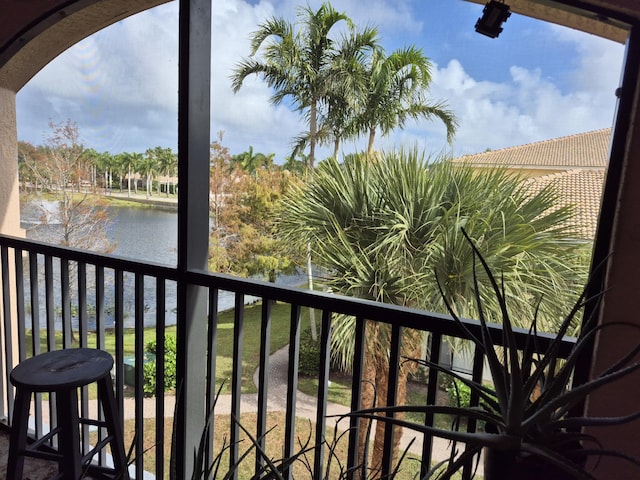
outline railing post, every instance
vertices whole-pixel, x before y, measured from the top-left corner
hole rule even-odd
[[[176,422],[175,426],[176,452],[175,463],[177,478],[190,478],[193,467],[193,456],[205,423],[205,400],[206,356],[207,300],[206,288],[188,284],[188,271],[207,269],[209,222],[208,208],[209,196],[210,93],[211,0],[179,0],[179,74],[178,111],[178,174],[180,181],[178,196],[178,257],[177,374],[178,390]]]

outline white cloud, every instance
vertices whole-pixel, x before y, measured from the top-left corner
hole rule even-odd
[[[78,122],[81,134],[89,145],[100,150],[119,151],[139,151],[158,145],[176,147],[177,121],[177,2],[172,2],[122,21],[75,46],[55,60],[31,81],[18,96],[19,136],[38,144],[46,130],[48,117],[60,122],[69,117]],[[445,99],[461,121],[453,152],[461,154],[505,147],[608,126],[611,122],[623,47],[592,36],[558,27],[549,27],[554,40],[575,50],[575,59],[561,74],[512,64],[505,79],[488,81],[470,76],[462,61],[455,58],[434,69],[431,94],[435,101]],[[265,153],[275,152],[279,160],[289,153],[291,140],[305,128],[303,119],[285,105],[275,106],[269,102],[271,91],[258,78],[248,78],[237,95],[232,93],[229,77],[238,61],[250,53],[249,36],[268,17],[281,15],[293,20],[299,0],[273,0],[250,4],[241,0],[226,0],[215,5],[212,21],[212,140],[223,129],[225,143],[234,154],[251,147]],[[436,48],[439,39],[426,38],[419,11],[427,8],[414,2],[336,0],[333,4],[338,11],[346,11],[360,25],[378,25],[384,44],[429,44]],[[444,126],[437,120],[411,125],[404,131],[376,141],[377,147],[386,148],[406,143],[438,152],[446,147]],[[344,145],[344,151],[363,148],[364,140]],[[321,0],[312,0],[310,6],[317,9]]]
[[[509,69],[510,78],[500,82],[482,82],[471,77],[458,60],[451,60],[445,67],[435,69],[432,92],[436,98],[445,98],[460,120],[460,126],[455,143],[455,154],[481,152],[487,148],[496,149],[612,126],[615,103],[614,93],[622,63],[622,46],[602,39],[554,26],[558,41],[569,42],[574,46],[576,53],[574,67],[565,73],[570,88],[564,91],[549,79],[554,77],[538,69],[531,70],[515,65]]]

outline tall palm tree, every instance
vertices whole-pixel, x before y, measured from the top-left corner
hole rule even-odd
[[[100,166],[101,162],[101,154],[92,148],[86,148],[84,154],[85,161],[90,171],[90,181],[94,194],[97,190],[97,171]]]
[[[122,193],[123,191],[123,181],[125,173],[127,170],[129,160],[127,158],[129,154],[125,152],[118,153],[114,156],[113,169],[117,175],[119,179],[119,192]]]
[[[463,226],[482,252],[494,271],[503,272],[508,296],[531,300],[530,311],[521,313],[519,318],[530,319],[540,297],[555,299],[541,304],[539,316],[549,329],[562,316],[556,306],[566,304],[557,297],[572,294],[586,278],[587,262],[581,262],[583,247],[572,239],[571,208],[558,206],[553,186],[536,193],[529,192],[522,180],[499,170],[476,172],[465,166],[455,166],[442,159],[434,162],[415,151],[379,155],[376,162],[369,162],[366,156],[351,156],[341,164],[332,158],[319,164],[311,181],[285,195],[279,231],[286,241],[302,248],[310,244],[316,264],[327,271],[326,285],[342,294],[445,313],[446,309],[438,291],[436,278],[445,279],[444,287],[462,317],[473,314],[473,256],[461,232]],[[387,399],[389,332],[387,327],[369,322],[368,326],[362,402],[364,409],[373,406],[374,385],[380,402]],[[347,369],[354,356],[354,318],[341,318],[334,323],[332,351]],[[419,355],[423,339],[414,331],[404,331],[401,355],[414,358]],[[398,403],[403,404],[411,364],[405,364],[400,371]],[[382,458],[384,423],[378,422],[373,451],[373,459]]]
[[[174,176],[177,170],[177,157],[170,147],[164,148],[159,146],[147,150],[146,154],[154,157],[157,163],[157,170],[165,177],[165,193],[168,198],[170,191],[170,177]],[[158,194],[160,194],[160,181],[158,187]]]
[[[136,152],[131,153],[125,152],[121,154],[120,160],[123,164],[124,170],[128,171],[127,172],[127,196],[131,196],[131,182],[133,178],[135,181],[134,175],[138,173],[138,169],[143,158],[143,154]],[[134,183],[134,190],[137,194],[137,179]]]
[[[137,172],[145,177],[145,185],[146,197],[149,198],[152,194],[153,175],[158,172],[159,162],[152,149],[148,149],[140,158],[137,165]]]
[[[238,64],[231,78],[234,92],[238,92],[246,78],[253,74],[260,75],[273,90],[271,101],[275,104],[279,104],[287,97],[306,118],[309,126],[308,135],[309,154],[308,159],[310,170],[314,166],[318,127],[319,112],[328,94],[343,84],[347,84],[353,80],[345,75],[340,75],[340,70],[335,68],[336,62],[343,54],[343,47],[356,54],[373,49],[377,41],[377,33],[375,29],[369,28],[356,32],[350,19],[346,14],[338,12],[328,3],[323,3],[316,12],[308,6],[298,10],[298,22],[294,25],[281,18],[272,18],[261,25],[251,38],[251,58],[245,59]],[[346,22],[351,34],[338,41],[330,38],[330,33],[339,22]],[[264,61],[253,58],[263,46]]]
[[[259,152],[255,153],[251,145],[248,150],[242,153],[232,156],[232,165],[236,165],[246,172],[253,175],[260,167],[270,168],[273,164],[274,153],[267,155]]]
[[[352,58],[357,59],[367,50],[371,51],[377,46],[377,31],[373,28],[367,28],[360,32],[356,31],[351,20],[346,14],[337,11],[326,1],[316,12],[309,6],[298,9],[298,22],[294,25],[281,18],[272,18],[261,25],[251,38],[251,57],[240,62],[231,78],[234,92],[239,91],[245,78],[253,74],[260,75],[273,90],[271,102],[279,105],[286,97],[305,117],[309,126],[307,137],[309,148],[307,172],[312,173],[315,161],[315,150],[318,137],[318,120],[321,107],[329,94],[352,82],[352,78],[343,74],[344,52],[352,52]],[[330,36],[335,26],[344,21],[350,30],[337,41]],[[314,289],[310,253],[307,257],[308,288]],[[263,46],[264,61],[253,58]],[[311,309],[310,314],[312,326],[315,320]]]
[[[368,154],[372,156],[376,131],[384,135],[397,128],[402,128],[409,119],[439,119],[444,123],[447,133],[447,140],[451,142],[457,126],[455,115],[447,109],[444,102],[431,103],[427,96],[431,79],[431,63],[421,50],[412,45],[395,51],[387,56],[381,48],[376,49],[372,57],[368,73],[368,87],[357,115],[355,128],[361,132],[368,134]]]

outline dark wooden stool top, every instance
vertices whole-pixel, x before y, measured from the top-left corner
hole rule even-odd
[[[35,392],[51,392],[74,387],[81,387],[97,381],[108,375],[113,366],[113,359],[109,353],[100,350],[85,348],[77,348],[54,351],[39,355],[23,361],[12,370],[10,377],[12,384],[17,387],[22,387]]]

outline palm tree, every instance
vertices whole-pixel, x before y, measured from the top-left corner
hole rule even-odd
[[[430,103],[427,99],[427,94],[431,80],[431,63],[421,50],[410,46],[395,51],[388,56],[379,47],[373,54],[368,73],[369,86],[363,99],[354,128],[368,135],[368,155],[372,155],[374,142],[377,130],[384,136],[396,128],[402,128],[409,119],[417,120],[421,118],[427,119],[438,118],[445,124],[447,132],[447,140],[451,142],[457,126],[456,118],[443,102]]]
[[[153,149],[148,149],[146,154],[154,157],[157,163],[158,172],[161,172],[165,179],[165,193],[168,198],[170,191],[170,178],[175,175],[177,168],[177,157],[171,148],[163,148],[158,146]],[[158,194],[160,194],[160,182],[158,185]]]
[[[138,174],[138,169],[143,158],[143,154],[135,152],[131,153],[125,152],[121,154],[120,160],[122,161],[123,167],[127,172],[127,196],[131,196],[131,183],[132,179],[137,172]],[[137,194],[137,181],[134,181],[134,190]]]
[[[96,158],[96,168],[100,169],[104,178],[104,186],[105,192],[107,195],[111,191],[112,185],[112,171],[116,166],[117,159],[108,152],[104,150],[104,152],[98,154]]]
[[[142,154],[137,164],[137,172],[145,177],[145,186],[146,198],[152,196],[152,182],[154,174],[157,172],[159,164],[152,150],[148,149],[143,156]]]
[[[555,306],[565,304],[559,297],[572,294],[586,278],[587,262],[580,262],[583,246],[572,240],[571,208],[556,206],[557,198],[552,186],[532,194],[521,180],[500,170],[477,172],[467,166],[455,166],[443,159],[434,162],[415,151],[379,155],[376,162],[370,162],[366,156],[351,156],[341,164],[331,158],[319,164],[311,181],[285,195],[279,231],[285,241],[304,249],[309,243],[316,264],[327,272],[326,284],[334,291],[342,294],[445,313],[446,309],[438,291],[436,278],[445,279],[444,287],[461,316],[473,315],[473,256],[460,230],[463,226],[483,253],[493,271],[502,271],[508,296],[531,299],[531,312],[541,297],[555,299],[541,304],[539,316],[550,329],[561,317]],[[373,406],[374,388],[381,402],[387,399],[389,332],[386,327],[369,322],[368,326],[362,402],[363,409]],[[346,369],[354,356],[354,318],[341,318],[334,322],[332,352]],[[403,331],[402,355],[412,358],[419,356],[423,339],[414,331]],[[398,404],[404,403],[407,376],[411,373],[410,363],[405,363],[400,370]],[[378,422],[372,458],[382,458],[384,423]],[[524,319],[533,318],[529,310],[518,317]]]
[[[87,148],[84,152],[84,156],[86,164],[89,168],[90,172],[90,181],[94,194],[97,190],[97,172],[100,165],[101,158],[101,154],[92,148]]]
[[[328,94],[343,84],[353,81],[346,75],[341,75],[335,64],[343,53],[343,47],[358,54],[375,47],[377,39],[377,31],[371,27],[357,33],[353,28],[352,22],[346,14],[337,12],[329,3],[323,3],[317,11],[313,11],[310,7],[300,8],[298,14],[300,30],[296,31],[295,25],[281,18],[272,18],[260,26],[251,39],[251,57],[264,45],[264,62],[253,58],[244,59],[236,68],[231,78],[234,92],[238,92],[245,78],[253,74],[260,75],[274,91],[271,100],[274,104],[280,104],[285,98],[289,99],[299,112],[303,112],[308,122],[309,168],[314,166],[318,127],[319,111]],[[349,27],[350,35],[338,41],[328,37],[337,23],[345,21]]]
[[[341,68],[344,63],[344,52],[352,52],[352,59],[356,60],[368,50],[373,50],[377,44],[377,31],[373,28],[367,28],[360,32],[355,31],[352,21],[346,14],[338,12],[328,3],[323,3],[317,11],[313,11],[309,6],[298,10],[299,30],[292,24],[281,18],[272,18],[260,26],[251,38],[251,56],[253,57],[264,44],[264,62],[251,57],[240,62],[231,78],[234,92],[239,91],[245,78],[253,74],[260,75],[273,90],[271,102],[279,105],[286,97],[306,117],[309,127],[307,136],[309,148],[307,172],[311,173],[314,167],[318,127],[319,110],[329,94],[352,82],[352,78],[345,74]],[[346,22],[351,34],[342,36],[340,42],[329,37],[332,31],[339,22]],[[313,289],[311,258],[307,258],[308,288]],[[313,309],[310,313],[312,325],[314,322]]]
[[[260,167],[270,168],[273,164],[274,153],[267,155],[260,153],[254,153],[253,147],[249,145],[249,150],[233,156],[232,161],[232,166],[238,166],[246,172],[253,175]]]
[[[293,155],[286,157],[284,162],[282,165],[282,169],[290,172],[296,175],[304,175],[308,164],[308,161],[305,155],[299,152],[298,155]]]
[[[129,161],[126,157],[130,154],[123,152],[114,156],[113,169],[118,176],[119,182],[119,192],[122,193],[123,191],[123,180]]]
[[[173,192],[175,195],[176,186],[176,182],[169,180],[173,177],[174,179],[177,175],[178,165],[178,159],[177,154],[173,152],[171,148],[165,148],[161,156],[160,160],[166,179],[166,184],[165,188],[167,197],[171,192],[170,183],[173,182]]]

